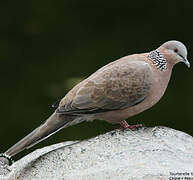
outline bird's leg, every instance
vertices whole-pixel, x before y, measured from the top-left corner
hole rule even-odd
[[[142,124],[130,125],[124,120],[120,122],[121,127],[122,129],[126,129],[135,130],[137,128],[142,127]]]

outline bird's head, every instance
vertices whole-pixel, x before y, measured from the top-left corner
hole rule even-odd
[[[189,66],[190,68],[190,64],[188,60],[187,59],[187,50],[184,44],[180,42],[175,40],[170,40],[172,41],[168,41],[161,45],[158,49],[166,58],[169,64],[174,65],[179,62],[182,62],[186,64],[188,68]]]

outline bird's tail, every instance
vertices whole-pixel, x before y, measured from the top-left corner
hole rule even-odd
[[[72,125],[72,123],[74,123],[76,117],[72,116],[67,116],[54,113],[45,121],[45,123],[41,125],[29,134],[14,145],[5,152],[5,154],[11,157],[12,156],[20,152],[25,149],[27,149],[33,146],[43,140],[47,138],[61,129],[68,126]]]

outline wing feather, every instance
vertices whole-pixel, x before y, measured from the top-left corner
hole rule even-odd
[[[64,98],[61,102],[58,109],[58,113],[71,114],[82,114],[95,113],[115,110],[122,109],[135,105],[144,100],[148,94],[151,86],[151,68],[149,64],[143,61],[125,61],[122,63],[115,63],[99,70],[82,82],[73,88]]]

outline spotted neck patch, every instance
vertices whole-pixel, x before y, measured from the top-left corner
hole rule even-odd
[[[153,63],[157,68],[158,69],[161,71],[165,71],[167,68],[167,63],[166,59],[163,54],[162,54],[157,50],[153,50],[155,51],[151,51],[148,56],[148,57]]]

